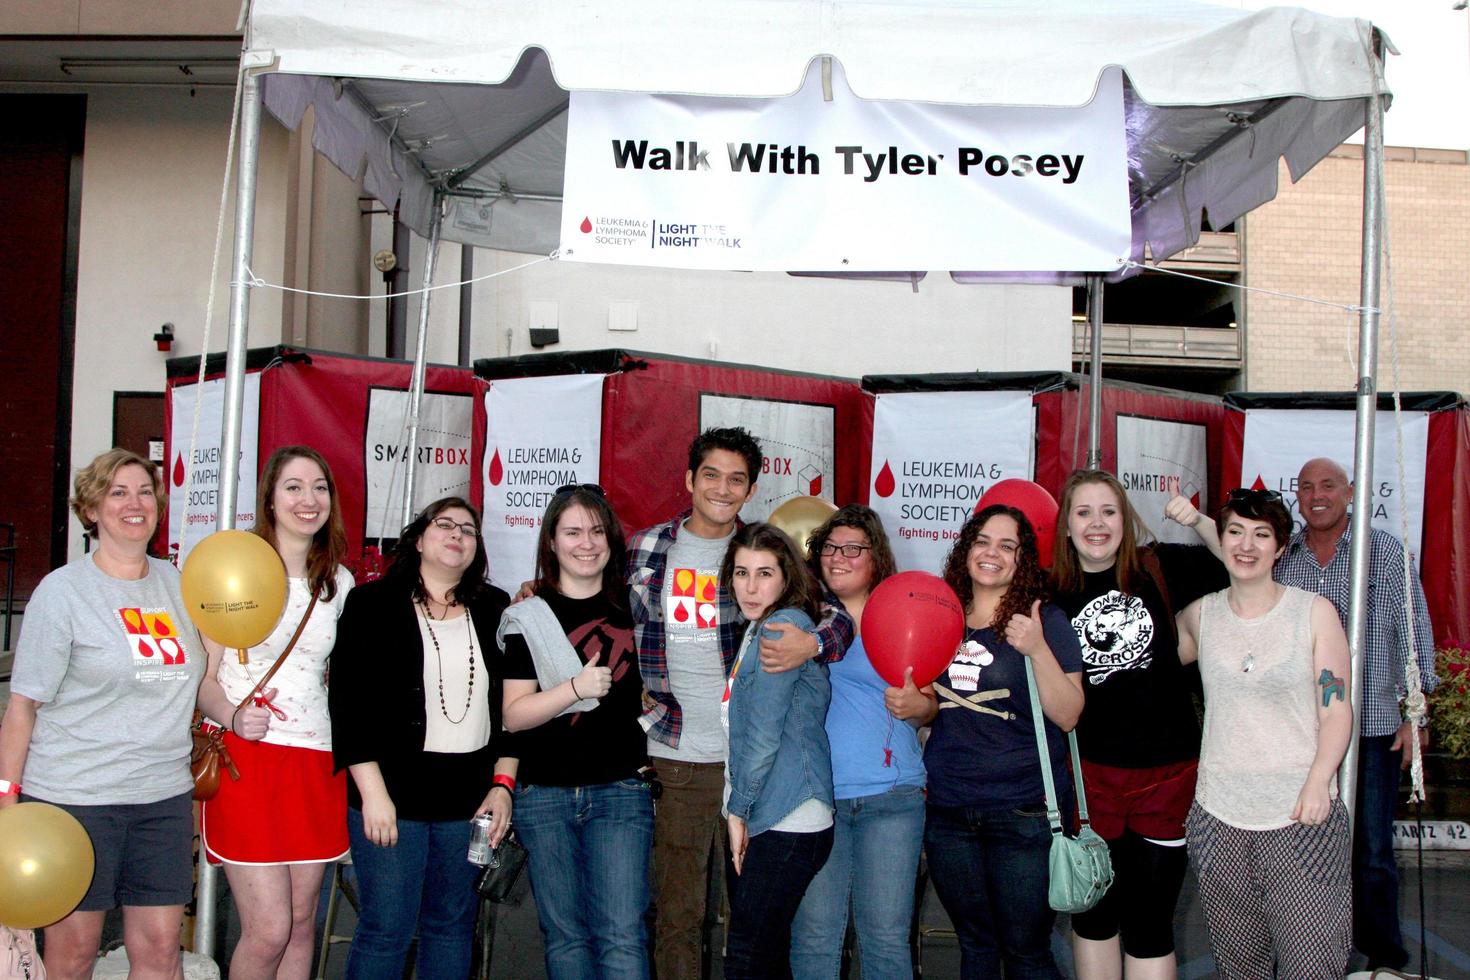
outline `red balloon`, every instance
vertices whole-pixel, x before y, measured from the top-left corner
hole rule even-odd
[[[1040,563],[1045,568],[1052,566],[1059,506],[1054,497],[1041,486],[1031,481],[1013,478],[1000,481],[989,488],[978,502],[975,509],[976,513],[991,505],[1005,505],[1021,510],[1028,518],[1036,533]]]
[[[861,636],[870,661],[878,675],[895,687],[904,685],[905,669],[913,667],[913,682],[919,687],[930,683],[948,667],[964,635],[964,611],[956,594],[942,578],[922,571],[905,571],[887,578],[872,591],[862,613]]]

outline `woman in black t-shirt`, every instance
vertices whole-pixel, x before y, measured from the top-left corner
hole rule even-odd
[[[1197,680],[1179,661],[1173,611],[1226,584],[1223,569],[1203,548],[1157,544],[1140,547],[1139,538],[1148,533],[1116,478],[1100,470],[1077,470],[1063,487],[1052,572],[1056,603],[1071,617],[1085,659],[1086,704],[1077,732],[1092,827],[1108,841],[1116,877],[1113,885],[1094,909],[1072,916],[1075,967],[1081,980],[1119,976],[1120,967],[1128,980],[1176,976],[1172,918],[1187,864],[1183,823],[1194,793],[1201,733],[1190,693]],[[1199,518],[1195,507],[1177,495],[1166,507],[1166,516],[1188,526]]]
[[[625,585],[626,551],[622,527],[599,486],[586,484],[560,488],[550,503],[539,534],[535,596],[508,609],[499,632],[504,654],[504,718],[520,760],[515,805],[516,828],[529,854],[530,877],[544,939],[546,970],[551,980],[593,977],[648,977],[648,946],[643,917],[649,903],[648,876],[653,827],[653,793],[640,772],[647,764],[646,739],[639,722],[642,688]]]

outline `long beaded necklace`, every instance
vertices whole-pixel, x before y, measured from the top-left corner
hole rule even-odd
[[[466,612],[469,653],[468,663],[469,675],[465,707],[459,719],[451,718],[447,710],[444,687],[442,653],[438,639],[432,626],[433,617],[427,597],[420,603],[423,609],[425,622],[431,641],[436,653],[436,661],[438,665],[438,691],[441,713],[450,724],[457,725],[462,723],[467,716],[473,700],[475,676],[475,653],[473,624],[468,621],[468,612]],[[447,617],[449,609],[458,603],[452,602],[445,604],[445,616]]]

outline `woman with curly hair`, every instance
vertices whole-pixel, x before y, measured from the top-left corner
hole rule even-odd
[[[873,669],[861,637],[862,614],[872,590],[896,571],[896,563],[879,516],[868,506],[853,503],[836,511],[808,539],[808,566],[842,605],[854,623],[854,640],[843,659],[830,665],[832,700],[825,726],[831,748],[836,809],[833,849],[824,867],[808,887],[792,926],[791,972],[799,980],[837,977],[850,913],[856,926],[863,976],[872,980],[912,976],[909,931],[925,813],[925,772],[917,729],[933,718],[938,706],[909,679],[901,688],[890,687]]]
[[[1081,650],[1067,614],[1044,600],[1047,579],[1039,563],[1035,531],[1021,510],[999,505],[984,508],[967,521],[946,561],[944,576],[966,609],[966,637],[947,670],[934,683],[940,706],[923,756],[929,779],[925,837],[928,865],[938,896],[953,922],[961,949],[962,978],[1007,976],[1009,980],[1059,977],[1049,943],[1055,915],[1048,902],[1048,859],[1051,837],[1025,666],[1031,660],[1045,722],[1050,762],[1062,813],[1070,813],[1072,792],[1065,735],[1077,722],[1083,707]]]

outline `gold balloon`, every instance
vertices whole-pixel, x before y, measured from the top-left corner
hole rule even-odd
[[[813,531],[825,522],[837,509],[833,503],[817,497],[801,496],[790,499],[782,504],[769,515],[767,522],[786,533],[799,547],[803,555],[807,555],[807,540]]]
[[[85,894],[93,879],[95,857],[92,843],[81,823],[61,808],[41,802],[24,802],[0,810],[0,923],[13,929],[31,929],[50,925],[70,914]]]
[[[243,649],[257,645],[271,634],[281,617],[287,597],[287,575],[279,555],[264,539],[252,533],[240,530],[222,530],[205,537],[189,554],[182,569],[182,593],[189,616],[203,635],[228,648]]]

